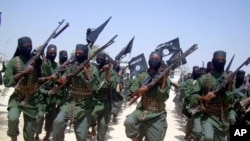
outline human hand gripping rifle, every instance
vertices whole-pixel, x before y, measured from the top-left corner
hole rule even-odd
[[[216,89],[212,91],[212,93],[215,95],[210,95],[210,92],[204,96],[201,97],[197,100],[202,101],[210,101],[211,99],[212,98],[223,88],[234,79],[238,71],[245,65],[247,66],[250,62],[250,57],[248,57],[235,71],[226,76],[222,82],[215,88]]]
[[[66,23],[66,25],[64,25],[64,27],[59,30],[60,27],[64,22],[65,20],[63,19],[56,28],[51,34],[48,38],[43,45],[33,50],[31,54],[31,57],[25,65],[25,69],[29,67],[30,65],[34,65],[34,63],[43,53],[45,49],[49,43],[51,39],[54,39],[69,26],[69,23]],[[23,82],[24,77],[24,76],[20,78],[15,86],[15,88],[17,88],[21,82],[22,80]],[[59,31],[57,32],[58,29]]]
[[[195,44],[193,45],[180,56],[178,57],[170,63],[171,64],[167,66],[169,67],[167,67],[162,71],[158,72],[152,79],[152,80],[145,84],[144,84],[137,90],[132,94],[132,97],[130,101],[129,100],[129,105],[133,104],[133,103],[144,93],[140,92],[141,88],[145,87],[146,85],[147,89],[153,88],[152,87],[160,81],[165,75],[169,73],[172,69],[173,68],[181,61],[186,57],[192,53],[198,48],[197,45],[198,44]]]
[[[56,69],[53,74],[47,77],[43,77],[39,78],[39,81],[42,82],[42,83],[39,88],[39,89],[43,90],[51,86],[52,85],[57,85],[56,82],[56,81],[60,75],[61,74],[63,74],[66,70],[69,67],[76,61],[75,56],[71,56],[71,57]]]
[[[83,70],[84,66],[88,64],[90,61],[91,60],[99,53],[101,52],[115,42],[114,39],[119,35],[115,35],[112,39],[100,48],[95,51],[89,58],[79,65],[78,69],[73,72],[65,77],[67,77],[67,83],[70,80],[80,72]],[[50,89],[48,93],[50,94],[54,94],[55,93],[62,88],[65,84],[65,83],[61,84],[58,84],[60,85],[54,86],[51,90]]]

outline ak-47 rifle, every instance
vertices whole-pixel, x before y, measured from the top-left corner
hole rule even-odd
[[[220,84],[221,85],[218,85],[215,89],[215,90],[211,91],[216,95],[222,88],[226,88],[225,87],[228,83],[234,79],[238,71],[245,65],[247,66],[250,62],[250,57],[248,57],[235,71],[226,76]],[[209,100],[208,97],[205,96],[207,95],[203,96],[200,98],[199,97],[199,101],[201,101],[205,100],[205,101]]]
[[[147,86],[148,89],[152,88],[153,86],[159,82],[159,80],[160,80],[167,74],[172,70],[172,68],[176,66],[176,64],[183,60],[183,59],[192,53],[198,48],[197,45],[198,44],[195,44],[193,45],[186,51],[180,56],[178,57],[170,63],[171,64],[167,66],[164,70],[159,72],[148,82],[143,84],[142,87],[145,86]],[[129,100],[129,105],[130,105],[136,101],[140,96],[141,94],[139,90],[140,90],[140,88],[132,94],[132,97],[130,101]]]
[[[58,78],[60,74],[63,74],[68,67],[72,65],[75,61],[75,56],[71,56],[71,57],[56,69],[53,74],[47,77],[42,77],[40,81],[42,82],[42,83],[39,88],[40,89],[46,89],[46,87],[48,87],[53,84],[55,84],[56,79]]]
[[[97,54],[101,52],[106,48],[108,47],[115,42],[114,39],[119,35],[115,35],[111,40],[100,48],[95,51],[89,58],[79,65],[79,68],[70,74],[65,77],[67,77],[67,81],[69,81],[70,80],[80,72],[83,70],[84,66],[92,60]],[[48,94],[53,94],[57,91],[61,89],[65,84],[59,84],[58,86],[54,86],[51,90],[49,90]]]
[[[44,50],[47,46],[51,39],[54,39],[69,26],[69,23],[66,23],[66,25],[64,25],[64,27],[57,32],[57,31],[63,23],[65,21],[64,19],[60,22],[59,23],[59,24],[56,29],[52,32],[48,39],[47,39],[43,45],[33,50],[31,54],[32,55],[31,57],[25,65],[25,69],[26,68],[29,66],[34,64],[35,60],[37,60],[40,56],[41,55],[43,54]],[[21,77],[18,81],[16,85],[15,86],[16,89],[22,81],[23,81],[24,77]]]

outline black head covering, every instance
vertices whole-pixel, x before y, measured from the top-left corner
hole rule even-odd
[[[76,46],[76,50],[82,50],[84,53],[83,54],[79,56],[75,55],[76,57],[77,62],[81,62],[80,63],[87,59],[88,57],[88,46],[83,44],[77,44]]]
[[[67,51],[65,50],[61,50],[59,53],[59,63],[62,64],[66,61],[67,61],[68,57]]]
[[[162,53],[161,53],[158,51],[154,51],[152,52],[151,52],[150,56],[154,54],[157,54],[160,58],[161,61],[162,59]]]
[[[28,55],[29,52],[29,55],[32,49],[32,41],[30,37],[25,36],[18,39],[18,44],[17,48],[13,57],[21,55]],[[31,50],[28,50],[22,46],[25,44],[30,44],[31,46]]]
[[[193,68],[192,75],[193,79],[197,79],[200,75],[200,70],[199,66],[193,66]]]
[[[210,62],[207,62],[207,66],[206,73],[211,72],[213,70],[213,66],[212,61],[208,61]]]
[[[54,49],[56,49],[54,50],[57,51],[57,49],[56,45],[51,44],[47,47],[46,58],[52,61],[54,61],[56,56],[56,53],[56,52],[55,53],[55,54],[51,55],[53,54],[49,54],[49,50]]]
[[[103,53],[99,53],[98,55],[97,53],[96,60],[97,64],[98,63],[100,68],[101,68],[107,63],[106,58],[107,60],[107,54]]]
[[[161,53],[157,51],[153,51],[153,53],[152,51],[149,57],[149,62],[148,60],[149,67],[154,69],[157,70],[159,69],[162,63],[162,54]],[[160,60],[151,60],[150,57],[152,55],[155,54],[159,56],[160,58]]]
[[[199,66],[193,66],[193,70],[199,70]]]
[[[213,57],[213,59],[218,56],[222,56],[222,57],[226,58],[226,52],[224,51],[219,50],[219,51],[214,52]]]
[[[68,56],[67,53],[67,51],[65,50],[61,50],[59,53],[59,58],[62,57]]]
[[[203,67],[200,67],[200,74],[206,74],[207,68]]]
[[[221,72],[225,71],[224,70],[225,62],[226,64],[226,52],[220,50],[215,52],[214,51],[212,62],[214,70],[215,70],[220,73]],[[219,61],[214,58],[219,57],[220,56],[220,57],[224,57],[225,59],[224,61]]]
[[[236,74],[236,79],[235,77],[236,83],[235,85],[237,89],[239,87],[243,84],[245,77],[245,71],[241,70],[239,70]]]

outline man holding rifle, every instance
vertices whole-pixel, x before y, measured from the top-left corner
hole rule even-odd
[[[91,113],[94,107],[94,103],[92,99],[92,95],[93,91],[97,90],[97,86],[99,85],[99,76],[97,68],[95,66],[85,62],[88,58],[88,45],[78,44],[77,43],[75,51],[76,62],[66,70],[62,77],[59,78],[58,81],[59,84],[63,84],[70,83],[70,99],[71,97],[70,103],[66,102],[62,107],[53,124],[53,141],[64,141],[64,132],[67,126],[67,121],[70,120],[70,125],[74,123],[74,129],[77,141],[87,141],[87,134],[89,127]],[[70,80],[68,76],[72,74],[79,69],[81,65],[84,65],[81,71],[75,75],[74,74]]]
[[[9,62],[3,78],[4,78],[4,85],[7,87],[14,87],[21,78],[22,80],[16,88],[14,92],[10,97],[8,105],[8,129],[7,133],[11,138],[12,141],[17,141],[17,137],[19,133],[18,125],[19,123],[19,117],[22,111],[23,112],[24,122],[23,136],[25,141],[34,141],[35,127],[36,117],[38,109],[36,103],[36,98],[35,96],[38,90],[38,78],[40,77],[41,73],[40,67],[42,62],[40,58],[35,59],[33,64],[25,67],[25,65],[31,57],[32,43],[31,39],[28,37],[22,37],[18,39],[18,46],[13,58]]]
[[[162,61],[162,56],[160,52],[155,51],[150,54],[149,59],[149,67],[148,71],[143,73],[139,74],[131,86],[129,90],[133,95],[137,95],[142,96],[140,101],[136,109],[132,114],[128,115],[124,123],[125,127],[126,136],[134,141],[139,141],[143,139],[153,141],[163,141],[167,130],[167,123],[166,118],[167,114],[165,108],[165,101],[169,98],[170,86],[170,80],[168,77],[168,73],[164,75],[160,81],[155,85],[148,89],[147,85],[142,84],[149,79],[154,77],[161,69]]]
[[[201,118],[201,123],[203,130],[203,135],[201,140],[208,141],[221,141],[225,139],[229,131],[229,123],[228,119],[229,109],[230,105],[234,102],[233,93],[233,89],[232,84],[234,77],[232,80],[228,80],[228,83],[222,88],[217,91],[218,86],[225,82],[225,77],[226,79],[228,74],[224,71],[224,67],[226,62],[226,52],[220,50],[215,52],[214,51],[212,62],[213,66],[213,70],[211,72],[204,75],[199,78],[193,88],[193,93],[192,91],[193,98],[197,99],[197,102],[201,104],[202,115]]]

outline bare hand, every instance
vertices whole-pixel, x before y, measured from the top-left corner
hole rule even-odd
[[[61,84],[65,84],[67,81],[67,77],[66,76],[62,76],[56,81]]]
[[[204,98],[205,101],[209,101],[215,97],[216,97],[215,93],[213,92],[208,92],[204,97]]]
[[[34,70],[33,66],[31,65],[30,64],[27,68],[26,67],[24,71],[23,69],[23,73],[25,74],[29,74],[33,72]]]

